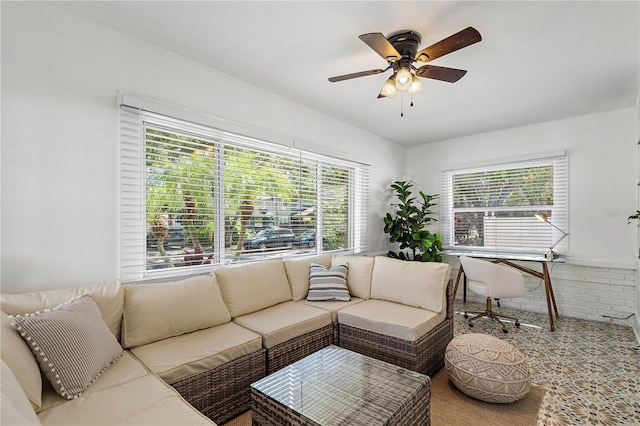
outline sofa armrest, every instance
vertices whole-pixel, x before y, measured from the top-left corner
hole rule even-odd
[[[452,278],[449,278],[446,291],[446,300],[447,304],[446,313],[446,319],[453,319],[454,311],[454,303],[455,299],[454,292],[454,283]]]

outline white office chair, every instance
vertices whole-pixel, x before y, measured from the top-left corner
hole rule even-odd
[[[472,322],[477,319],[485,316],[492,319],[500,324],[504,333],[508,332],[504,324],[499,318],[506,318],[514,320],[516,328],[520,326],[519,320],[515,317],[495,313],[492,309],[492,299],[519,297],[525,296],[525,290],[523,277],[520,272],[507,266],[494,263],[465,256],[461,256],[460,261],[466,277],[468,289],[475,293],[486,297],[486,311],[465,311],[464,315],[468,320],[469,327],[474,327]],[[475,314],[477,315],[469,319],[469,314]]]

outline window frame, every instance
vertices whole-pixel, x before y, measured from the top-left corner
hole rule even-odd
[[[559,229],[568,232],[569,226],[568,202],[569,198],[568,189],[569,170],[568,154],[563,150],[512,158],[469,164],[451,166],[441,169],[441,186],[440,231],[443,241],[443,249],[495,252],[530,253],[546,253],[551,245],[561,238],[563,234]],[[474,173],[491,172],[532,167],[538,166],[551,166],[553,170],[553,205],[535,205],[508,207],[496,207],[458,208],[454,207],[453,180],[454,176]],[[548,233],[549,242],[536,247],[517,248],[513,247],[492,247],[456,244],[455,231],[455,214],[467,210],[479,211],[483,209],[487,212],[508,211],[531,211],[532,215],[538,212],[548,212],[550,224],[539,222],[532,217],[531,221],[537,223],[536,228],[542,233]],[[552,250],[563,255],[568,253],[568,239],[566,238]],[[535,238],[523,238],[530,245]]]
[[[344,155],[335,156],[296,147],[296,142],[292,140],[287,141],[263,131],[206,116],[135,95],[120,93],[118,97],[119,138],[119,271],[122,279],[129,282],[176,276],[187,276],[206,272],[231,262],[225,258],[225,250],[217,250],[212,255],[211,263],[206,265],[190,265],[154,270],[147,264],[147,233],[149,229],[146,199],[146,182],[145,117],[157,117],[180,126],[193,126],[200,130],[211,131],[212,137],[219,140],[216,151],[232,146],[277,155],[300,156],[300,167],[307,163],[317,166],[315,182],[316,224],[314,228],[318,236],[323,236],[322,197],[322,168],[329,167],[343,169],[348,182],[346,209],[347,218],[346,247],[333,250],[321,249],[322,238],[317,237],[315,250],[308,250],[301,255],[336,252],[350,252],[357,253],[365,251],[368,245],[367,225],[369,168],[367,164]],[[224,163],[217,154],[214,186],[216,191],[214,217],[209,219],[215,223],[214,247],[224,247],[225,242],[224,197]],[[290,257],[296,254],[283,252],[280,257]]]

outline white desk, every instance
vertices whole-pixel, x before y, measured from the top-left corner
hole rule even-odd
[[[550,325],[550,331],[555,331],[554,316],[559,319],[559,315],[548,269],[548,263],[553,262],[565,262],[566,258],[563,255],[552,260],[547,259],[543,254],[527,253],[493,252],[465,250],[443,250],[439,254],[450,256],[465,256],[490,259],[494,263],[502,263],[543,280],[545,285],[545,293]],[[542,268],[542,272],[514,263],[515,261],[536,262],[541,264]],[[454,299],[457,292],[460,279],[463,273],[463,268],[460,266],[457,276],[454,289]],[[463,281],[463,303],[466,303],[466,275]]]

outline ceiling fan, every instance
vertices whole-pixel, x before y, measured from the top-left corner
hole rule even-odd
[[[417,50],[421,41],[421,36],[418,32],[411,30],[404,30],[393,33],[386,37],[381,33],[369,33],[360,35],[359,38],[389,63],[388,67],[384,69],[375,69],[337,76],[328,78],[331,83],[381,73],[393,68],[393,73],[383,86],[377,98],[385,97],[393,98],[398,91],[405,91],[412,95],[423,89],[423,84],[417,77],[429,78],[452,83],[456,82],[465,75],[467,71],[458,69],[429,65],[417,67],[413,63],[425,63],[478,42],[482,39],[480,34],[474,27],[469,27],[419,51]]]

